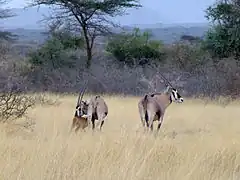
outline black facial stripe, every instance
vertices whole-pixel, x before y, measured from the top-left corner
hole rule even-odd
[[[174,99],[177,99],[176,94],[175,92],[172,92],[172,97],[173,95]]]
[[[178,93],[177,92],[177,97],[178,99],[181,98],[180,94]]]
[[[172,103],[173,99],[172,101],[172,96],[170,96],[169,101],[170,99],[170,103]]]

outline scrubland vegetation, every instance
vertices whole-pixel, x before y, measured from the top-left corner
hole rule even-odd
[[[220,2],[206,9],[206,16],[213,25],[203,38],[183,35],[181,39],[172,44],[167,45],[151,36],[151,32],[143,32],[137,28],[130,33],[125,32],[117,33],[113,30],[116,26],[105,17],[121,15],[124,9],[141,7],[137,1],[127,0],[122,3],[115,1],[105,2],[92,1],[79,3],[70,0],[65,2],[57,0],[52,1],[34,0],[32,5],[52,5],[60,4],[59,9],[53,9],[54,14],[47,22],[49,26],[49,37],[45,43],[36,47],[13,48],[18,38],[8,32],[0,32],[0,87],[1,91],[0,100],[0,146],[1,168],[0,178],[7,179],[130,179],[239,179],[240,175],[239,164],[239,116],[240,69],[239,52],[239,3],[235,1]],[[137,103],[140,97],[146,93],[161,91],[165,86],[160,77],[159,72],[166,77],[185,99],[184,104],[173,104],[169,107],[159,134],[143,133],[137,109]],[[109,107],[109,114],[102,132],[93,132],[89,129],[85,132],[80,132],[76,134],[69,132],[78,92],[86,81],[88,95],[97,94],[103,95]],[[0,8],[0,18],[7,18],[12,15],[10,10]],[[58,10],[62,10],[64,15],[60,16]],[[4,5],[5,1],[0,0],[0,5]],[[82,7],[81,11],[75,7]]]

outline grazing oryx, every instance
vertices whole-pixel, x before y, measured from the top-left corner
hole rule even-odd
[[[83,101],[82,99],[86,88],[85,87],[81,94],[81,97],[79,94],[79,99],[78,103],[76,107],[76,113],[79,117],[87,119],[88,123],[92,122],[92,129],[95,129],[95,120],[99,120],[99,128],[101,131],[105,119],[108,114],[108,107],[106,103],[103,98],[98,95],[91,98],[87,101]]]
[[[162,123],[166,108],[174,101],[174,102],[181,103],[183,102],[183,99],[178,92],[167,80],[163,75],[161,75],[166,82],[167,86],[167,88],[163,93],[159,92],[160,93],[147,94],[142,98],[140,100],[138,104],[138,107],[141,120],[144,127],[146,122],[148,128],[150,127],[151,132],[153,129],[153,122],[157,120],[158,120],[158,125],[157,130],[158,132],[160,128]]]

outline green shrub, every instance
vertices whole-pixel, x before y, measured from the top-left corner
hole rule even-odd
[[[111,53],[115,57],[117,61],[124,63],[131,66],[134,65],[144,65],[148,64],[152,62],[152,60],[162,61],[164,59],[163,56],[164,55],[161,51],[162,43],[161,41],[151,40],[149,39],[150,35],[148,32],[146,32],[140,33],[139,29],[135,29],[133,33],[132,34],[122,33],[110,39],[107,45],[106,50],[106,51]]]
[[[206,11],[206,15],[207,19],[211,21],[213,24],[212,28],[207,32],[207,35],[205,39],[204,46],[205,49],[208,50],[212,57],[213,57],[218,61],[224,58],[233,57],[237,59],[239,59],[240,55],[240,20],[239,22],[240,13],[239,2],[237,1],[230,1],[227,3],[224,1],[217,1],[216,3],[208,7]]]
[[[83,41],[81,37],[76,37],[69,34],[60,32],[61,33],[56,33],[52,35],[50,39],[49,39],[37,50],[29,54],[29,61],[32,65],[37,66],[46,66],[54,68],[68,67],[70,68],[74,67],[76,62],[72,59],[68,57],[67,58],[66,52],[70,50],[71,49],[75,49],[82,48],[84,44],[83,45]]]

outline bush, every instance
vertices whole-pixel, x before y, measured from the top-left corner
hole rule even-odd
[[[19,90],[15,89],[10,89],[0,94],[0,122],[6,122],[10,120],[14,120],[23,116],[26,114],[27,110],[35,105],[35,101],[32,98],[22,94],[21,93]]]
[[[132,34],[128,34],[124,33],[118,35],[109,40],[108,45],[107,43],[106,51],[110,52],[115,57],[117,61],[121,62],[130,66],[135,65],[139,65],[143,66],[147,64],[149,64],[153,62],[152,60],[162,61],[164,59],[163,56],[164,55],[161,51],[162,43],[159,41],[151,40],[149,39],[150,35],[148,32],[139,33],[139,29],[135,29],[133,33]]]
[[[229,34],[227,29],[219,26],[217,26],[212,29],[209,30],[203,44],[203,49],[209,52],[214,59],[218,59],[227,58],[232,56],[235,55],[238,50],[238,48],[233,47],[235,46],[229,39],[231,38]]]
[[[213,25],[213,26],[207,34],[205,41],[205,47],[211,54],[214,58],[218,58],[220,60],[224,58],[235,57],[233,58],[239,59],[240,55],[240,31],[239,27],[240,23],[239,18],[240,14],[239,1],[217,1],[217,2],[210,6],[206,9],[206,15],[207,19],[211,21]]]
[[[75,57],[71,58],[68,57],[66,52],[68,52],[70,48],[71,49],[75,49],[82,48],[83,46],[83,42],[81,37],[76,37],[68,33],[64,32],[60,32],[58,33],[54,33],[49,40],[47,40],[45,44],[39,49],[29,54],[29,61],[32,65],[37,66],[44,66],[51,67],[55,69],[63,67],[67,67],[71,68],[75,67],[76,62],[76,58]]]

